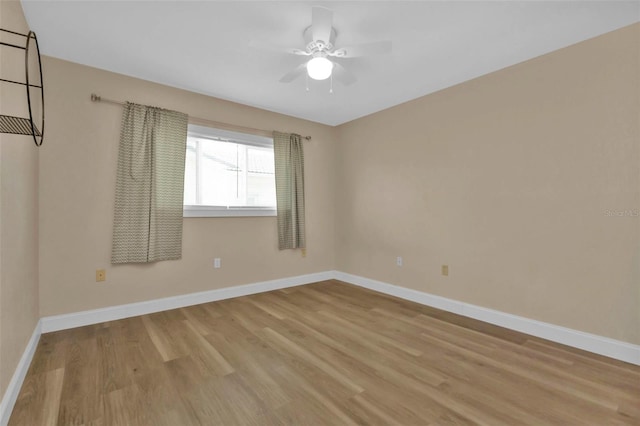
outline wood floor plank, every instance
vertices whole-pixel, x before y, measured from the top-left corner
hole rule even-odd
[[[103,384],[103,392],[109,392],[117,390],[132,384],[132,378],[127,369],[121,368],[127,361],[131,355],[127,349],[127,343],[121,328],[116,326],[102,329],[96,332],[96,336],[97,352],[102,354],[101,371],[101,381]]]
[[[341,384],[346,388],[351,390],[354,394],[362,392],[364,389],[350,378],[349,372],[339,370],[307,350],[293,342],[277,332],[269,328],[265,328],[262,332],[266,340],[299,359],[305,361],[318,368]]]
[[[154,344],[156,349],[164,361],[169,361],[178,357],[179,355],[174,349],[168,337],[153,321],[149,316],[143,316],[142,319],[148,334]]]
[[[294,396],[294,400],[290,403],[275,410],[276,414],[285,424],[326,424],[328,419],[331,418],[333,423],[347,425],[356,425],[357,423],[334,402],[332,401],[331,392],[327,392],[323,389],[318,389],[304,378],[297,374],[293,370],[286,368],[278,368],[278,373],[284,381],[280,382],[288,384],[291,389],[289,390]],[[304,420],[309,414],[313,414],[311,423]],[[296,419],[302,420],[300,422],[290,422]]]
[[[175,413],[184,411],[184,407],[180,399],[180,395],[179,391],[175,385],[167,386],[168,383],[171,383],[172,379],[169,369],[163,362],[161,365],[156,365],[152,368],[135,375],[134,379],[138,395],[144,406],[148,407],[149,410],[156,414],[155,418],[161,423],[175,415]]]
[[[57,424],[61,398],[64,373],[64,368],[60,368],[42,373],[37,373],[27,378],[24,383],[21,395],[16,404],[10,421],[17,424],[32,425],[44,425],[48,426]],[[37,410],[32,410],[33,405],[40,408]]]
[[[92,337],[88,338],[84,337],[78,340],[72,341],[66,360],[64,378],[59,410],[58,424],[81,425],[101,419],[103,411],[104,378],[102,365],[106,360],[98,350],[96,334],[99,329],[93,328]]]
[[[156,426],[199,425],[492,425],[640,425],[640,367],[599,356],[506,329],[333,280],[183,308],[42,335],[8,425],[152,425]]]
[[[192,349],[198,356],[201,359],[219,375],[225,375],[233,373],[235,370],[212,344],[204,338],[192,324],[189,320],[182,321],[193,334],[193,338]]]
[[[65,362],[69,349],[72,340],[62,333],[48,333],[42,335],[29,369],[28,374],[37,374],[65,367]]]
[[[583,401],[588,402],[593,411],[599,406],[615,411],[618,405],[616,404],[611,404],[605,394],[601,395],[599,398],[564,380],[549,380],[549,377],[536,371],[528,364],[525,366],[514,365],[503,361],[498,361],[496,357],[488,357],[456,346],[425,334],[421,334],[422,338],[426,339],[435,345],[445,347],[455,351],[459,351],[465,354],[466,356],[471,357],[486,365],[490,365],[517,376],[531,384],[536,384],[540,386],[544,386],[550,393],[555,392],[557,398],[574,398],[574,405],[583,405]]]
[[[571,362],[555,362],[559,359],[545,354],[540,354],[525,347],[507,342],[499,342],[491,348],[484,348],[479,345],[470,345],[469,336],[458,338],[458,333],[447,333],[432,327],[422,336],[430,336],[471,351],[479,355],[483,355],[489,359],[499,359],[501,364],[514,365],[527,365],[527,373],[531,379],[531,374],[540,374],[546,380],[553,378],[555,383],[563,383],[572,388],[572,392],[578,395],[582,395],[586,399],[611,409],[616,409],[620,401],[624,401],[628,393],[624,390],[575,375],[570,372],[570,367],[575,364]],[[479,334],[472,330],[465,330],[462,334]],[[486,340],[491,341],[492,337],[481,336]]]

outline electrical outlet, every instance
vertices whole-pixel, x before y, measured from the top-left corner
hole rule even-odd
[[[214,268],[221,268],[221,259],[219,258],[215,258],[214,261]]]
[[[105,269],[97,269],[96,272],[96,282],[101,282],[106,281],[106,273]]]
[[[449,274],[449,266],[447,265],[442,265],[442,275],[444,276],[448,276]]]
[[[398,256],[396,260],[397,267],[398,266],[400,267],[403,266],[403,258],[400,256]]]

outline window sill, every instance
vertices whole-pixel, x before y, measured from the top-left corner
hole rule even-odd
[[[257,217],[266,216],[274,217],[278,215],[275,208],[260,207],[256,208],[246,207],[228,207],[206,206],[186,206],[185,204],[183,211],[183,217],[186,218],[209,217]]]

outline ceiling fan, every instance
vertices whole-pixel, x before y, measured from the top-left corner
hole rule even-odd
[[[281,77],[279,81],[283,83],[289,83],[301,76],[306,72],[309,77],[316,80],[324,80],[331,77],[346,85],[354,84],[357,79],[355,75],[333,59],[335,58],[351,58],[390,53],[392,46],[391,41],[383,41],[367,43],[337,48],[334,44],[337,33],[333,25],[333,10],[315,5],[312,9],[312,23],[303,33],[306,44],[305,49],[291,48],[285,48],[273,45],[267,42],[255,40],[251,42],[249,46],[260,49],[309,57],[311,58]]]

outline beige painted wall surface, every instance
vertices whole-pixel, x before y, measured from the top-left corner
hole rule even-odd
[[[632,343],[640,344],[640,217],[607,216],[607,211],[631,211],[636,214],[640,208],[640,65],[640,25],[634,25],[358,120],[339,127],[337,218],[337,269],[418,290]],[[440,276],[441,264],[449,264],[450,276]],[[404,267],[395,266],[396,256],[404,257]]]
[[[0,397],[3,395],[38,321],[39,316],[38,299],[38,150],[30,137],[0,134]],[[22,86],[0,83],[0,114],[27,116],[25,91]],[[24,51],[2,47],[0,51],[0,74],[4,78],[24,80]],[[2,0],[0,4],[0,28],[26,33],[28,28],[19,2]],[[24,38],[9,38],[2,36],[2,40],[7,42],[24,43]]]
[[[335,129],[325,126],[132,78],[47,57],[44,62],[47,72],[48,141],[40,153],[40,277],[41,316],[46,316],[134,302],[328,270],[334,267],[334,184],[332,172],[335,160]],[[141,103],[181,111],[193,116],[249,127],[293,132],[312,136],[313,140],[305,143],[308,248],[306,258],[302,258],[300,251],[277,251],[276,217],[242,218],[186,218],[184,224],[182,260],[142,265],[110,265],[110,257],[117,155],[122,107],[89,101],[92,91],[111,99]],[[96,268],[106,268],[107,280],[103,283],[95,283]],[[221,257],[222,269],[213,269],[213,257]]]

